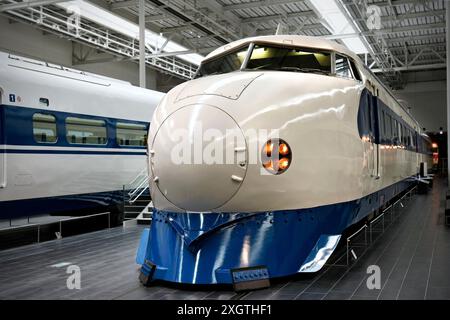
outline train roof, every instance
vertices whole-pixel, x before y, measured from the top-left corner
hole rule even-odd
[[[96,74],[67,67],[62,65],[56,64],[34,59],[0,51],[0,63],[4,66],[11,66],[20,67],[26,69],[46,68],[62,76],[73,77],[78,80],[83,80],[95,82],[95,81],[102,82],[112,82],[123,85],[127,85],[131,86],[132,84],[129,82],[116,79]]]
[[[334,41],[316,37],[297,35],[271,35],[269,36],[262,36],[246,38],[232,42],[215,50],[206,56],[205,60],[208,60],[216,56],[218,56],[228,51],[231,51],[246,44],[249,44],[253,42],[290,46],[321,49],[329,51],[333,51],[344,54],[358,61],[360,60],[358,56],[350,50]]]
[[[149,122],[154,109],[164,95],[163,93],[134,86],[131,83],[50,63],[15,55],[0,51],[0,101],[4,101],[11,105],[32,108],[41,108],[40,98],[47,98],[50,102],[48,110],[76,113],[142,121]],[[17,99],[11,100],[11,96],[17,96]]]
[[[344,46],[335,41],[322,38],[298,35],[270,35],[268,36],[261,36],[246,38],[232,42],[217,49],[207,55],[204,61],[210,60],[227,52],[232,51],[247,44],[254,43],[258,43],[273,44],[277,45],[319,49],[343,54],[353,59],[357,64],[366,78],[370,78],[371,81],[375,81],[396,103],[405,113],[405,116],[409,117],[418,127],[420,131],[420,125],[412,116],[404,105],[398,101],[389,88],[384,85],[382,81],[367,68],[358,56],[353,52]]]

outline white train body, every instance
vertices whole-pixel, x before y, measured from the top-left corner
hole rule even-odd
[[[155,108],[164,94],[158,92],[134,87],[129,83],[28,59],[16,57],[5,53],[0,54],[0,219],[41,214],[104,208],[114,204],[124,185],[131,181],[146,165],[146,144],[124,139],[119,145],[117,138],[117,126],[123,127],[124,136],[145,131]]]
[[[367,217],[409,187],[421,164],[430,160],[426,146],[427,142],[418,123],[402,107],[391,94],[365,67],[356,55],[334,42],[301,36],[269,36],[240,40],[216,50],[207,57],[200,68],[198,78],[180,85],[168,93],[155,111],[151,124],[149,137],[151,189],[155,212],[144,259],[153,263],[142,266],[145,277],[183,283],[231,283],[234,269],[264,266],[271,277],[319,270],[332,253],[345,229]],[[177,130],[184,129],[193,154],[197,154],[195,145],[198,126],[223,133],[208,140],[222,142],[231,134],[238,138],[232,143],[225,142],[220,152],[237,154],[235,163],[174,163],[173,156],[180,153],[180,135]],[[290,65],[274,71],[262,63],[272,52],[290,50],[278,64],[292,56],[313,54],[318,61],[329,58],[329,73]],[[278,174],[267,173],[261,151],[271,138],[286,142],[289,150],[288,168]],[[231,64],[240,57],[240,67],[223,73],[225,63]],[[248,135],[255,131],[277,132],[272,136]]]
[[[358,199],[410,177],[418,171],[419,165],[428,156],[397,147],[381,144],[379,150],[369,141],[361,140],[357,122],[361,94],[364,89],[379,93],[378,97],[397,115],[421,135],[421,128],[417,123],[365,68],[357,56],[333,42],[296,36],[276,36],[242,40],[213,52],[207,59],[220,54],[223,50],[231,51],[245,43],[260,41],[273,44],[324,49],[345,54],[354,60],[361,73],[362,81],[345,78],[302,73],[267,71],[238,72],[196,79],[179,86],[169,93],[159,106],[152,122],[150,137],[155,137],[170,114],[175,122],[176,111],[191,105],[199,104],[215,106],[234,119],[243,133],[253,129],[278,129],[281,138],[288,142],[295,154],[293,162],[288,171],[281,175],[261,175],[261,162],[246,167],[246,173],[238,192],[221,206],[203,209],[215,211],[253,211],[306,208]],[[173,172],[173,164],[168,161],[159,161],[152,172],[159,180],[153,183],[152,188],[155,206],[163,210],[181,210],[162,195],[158,184],[164,183],[163,166],[168,166],[167,170]],[[195,179],[180,179],[176,188],[181,188],[180,184],[184,184],[190,188],[198,184],[205,183],[204,190],[214,193],[226,193],[227,183],[218,183],[207,174],[198,174]],[[248,150],[259,150],[264,141],[246,141]],[[267,184],[276,189],[277,197],[267,198],[263,194],[270,195],[274,190],[268,189]],[[180,174],[189,175],[188,165],[180,167]],[[170,146],[160,157],[170,159]],[[207,201],[208,196],[203,193],[198,201]],[[214,170],[221,170],[219,163]],[[237,94],[240,98],[228,97]],[[159,158],[159,149],[154,156]],[[376,89],[367,84],[372,83]],[[185,120],[181,116],[180,123]]]

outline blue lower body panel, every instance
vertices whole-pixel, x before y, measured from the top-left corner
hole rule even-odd
[[[380,207],[390,199],[410,186],[411,182],[404,181],[358,200],[308,209],[247,213],[176,213],[154,210],[151,228],[143,234],[137,260],[140,265],[149,260],[155,268],[152,272],[152,279],[187,284],[232,284],[232,269],[261,266],[266,267],[271,278],[285,276],[303,272],[315,272],[321,269],[336,247],[345,229],[363,219],[369,214]]]

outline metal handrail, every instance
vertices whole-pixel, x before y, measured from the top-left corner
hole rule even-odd
[[[97,24],[94,28],[92,20],[88,23],[84,17],[80,17],[80,23],[72,26],[68,27],[67,22],[70,17],[69,13],[58,12],[42,5],[41,7],[37,8],[30,7],[19,10],[9,10],[8,14],[16,18],[22,19],[30,23],[49,29],[49,31],[69,37],[75,41],[87,43],[90,45],[133,60],[137,56],[136,45],[137,39],[123,35],[119,36],[112,35],[108,30],[102,30],[102,27]],[[177,57],[146,57],[146,63],[153,67],[164,71],[184,79],[192,79],[196,71],[196,66],[184,62]],[[148,54],[153,53],[152,50],[148,50]],[[18,3],[11,0],[10,3]]]
[[[145,166],[139,173],[132,181],[127,184],[128,185],[133,185],[141,176],[147,172],[147,168]]]
[[[59,231],[60,235],[62,235],[62,223],[64,222],[76,220],[80,220],[97,216],[108,215],[108,229],[112,228],[111,227],[111,213],[109,212],[103,212],[105,213],[101,213],[84,216],[78,217],[73,217],[65,219],[61,219],[53,222],[28,224],[20,226],[13,227],[0,229],[0,232],[7,231],[22,229],[33,227],[37,227],[37,243],[40,243],[40,230],[42,226],[44,226],[58,223],[60,228]]]
[[[402,200],[408,196],[410,200],[412,196],[412,193],[417,189],[416,185],[409,190],[400,198],[395,202],[391,204],[386,208],[384,209],[380,215],[371,221],[369,223],[370,240],[371,244],[373,242],[372,238],[373,234],[373,226],[380,220],[382,220],[382,233],[384,233],[385,229],[385,218],[384,220],[385,215],[389,212],[391,213],[391,218],[389,223],[391,223],[393,219],[392,217],[394,213],[395,208],[398,203],[402,204]]]
[[[128,193],[129,197],[131,198],[137,194],[140,190],[140,189],[144,188],[145,185],[147,189],[148,187],[149,178],[148,177],[144,177],[140,183],[135,189]]]
[[[148,184],[146,187],[142,189],[140,193],[133,199],[130,199],[129,202],[131,204],[133,204],[145,191],[149,189]]]

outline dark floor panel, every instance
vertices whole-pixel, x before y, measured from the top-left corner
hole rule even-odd
[[[317,293],[306,293],[306,292],[302,294],[296,297],[295,296],[295,300],[322,300],[325,296],[325,294]]]
[[[148,299],[223,300],[240,298],[245,299],[320,300],[413,299],[450,299],[450,278],[447,273],[450,268],[450,228],[443,226],[443,201],[446,187],[443,180],[437,180],[430,195],[417,195],[408,203],[391,225],[386,225],[386,230],[382,235],[374,233],[372,245],[368,249],[358,248],[359,260],[349,267],[338,266],[347,258],[342,249],[333,256],[334,265],[326,265],[322,271],[314,275],[301,275],[282,281],[276,281],[271,288],[238,295],[230,290],[213,288],[200,291],[160,284],[145,289],[138,281],[139,268],[135,263],[134,259],[142,227],[116,228],[45,243],[32,245],[0,252],[0,299]],[[80,266],[81,270],[81,290],[68,290],[66,284],[68,275],[66,269],[69,264]],[[381,289],[367,289],[367,268],[372,265],[380,266],[381,273]]]

